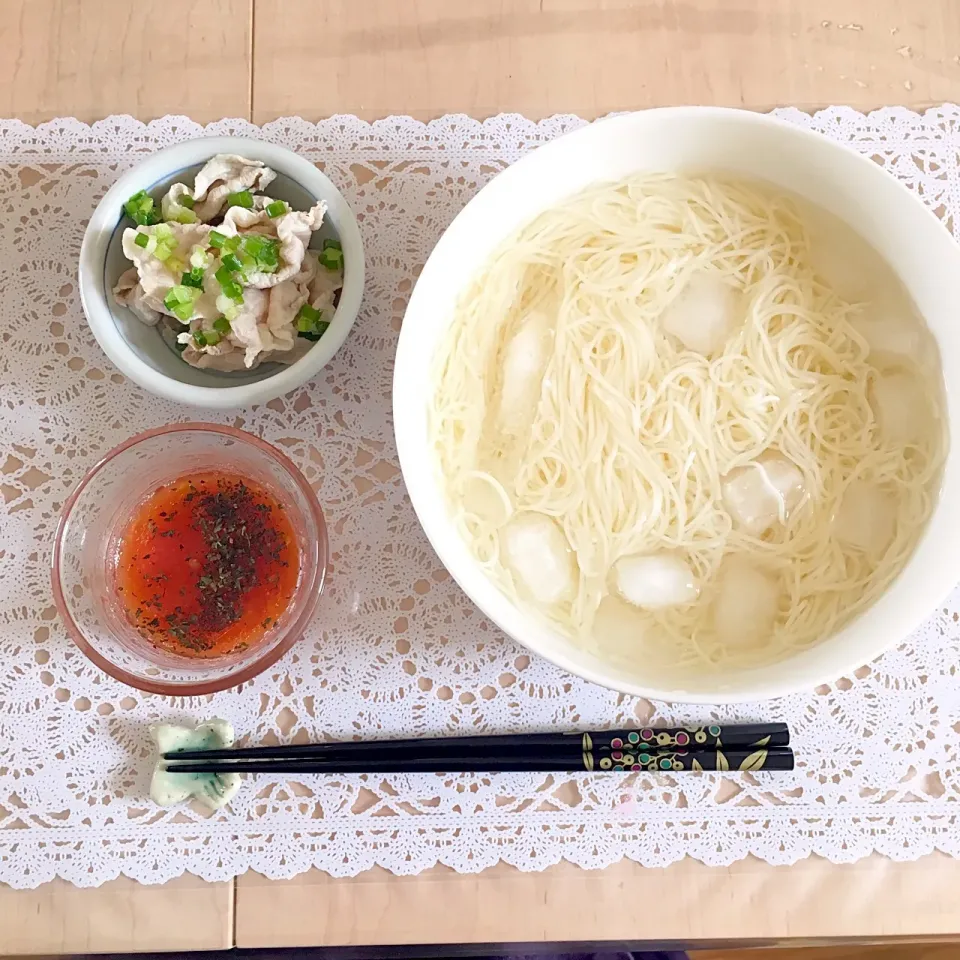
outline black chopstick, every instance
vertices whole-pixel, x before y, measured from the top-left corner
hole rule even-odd
[[[501,755],[523,752],[567,751],[573,742],[600,757],[642,749],[670,749],[703,750],[733,747],[787,747],[790,741],[788,726],[782,723],[716,724],[701,726],[560,733],[555,732],[464,737],[341,742],[264,746],[232,749],[176,751],[165,754],[165,760],[300,760],[313,759],[331,761],[382,756],[394,759],[456,756]]]
[[[179,761],[166,763],[166,771],[179,773],[322,774],[426,772],[443,773],[526,771],[537,772],[649,772],[666,773],[692,771],[748,772],[771,771],[788,771],[794,769],[794,753],[788,748],[779,747],[768,749],[762,747],[696,751],[662,750],[629,754],[630,763],[614,763],[610,757],[603,757],[597,765],[592,754],[575,749],[566,755],[555,752],[538,755],[509,755],[425,757],[374,757],[320,761],[315,759]]]

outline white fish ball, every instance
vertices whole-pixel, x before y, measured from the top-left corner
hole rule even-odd
[[[543,514],[525,513],[513,518],[502,530],[502,544],[508,564],[527,591],[538,601],[544,604],[556,604],[572,594],[576,577],[576,561],[565,535],[557,523]]]
[[[679,340],[688,349],[707,357],[722,347],[742,318],[738,313],[739,299],[735,289],[718,277],[706,274],[699,274],[691,278],[662,314],[661,323],[664,330]]]
[[[722,494],[724,502],[736,526],[755,536],[759,536],[779,521],[782,516],[785,520],[804,498],[804,480],[801,471],[791,460],[776,454],[770,454],[737,468],[724,477],[722,483]]]
[[[833,522],[835,536],[842,544],[871,555],[881,554],[892,540],[895,532],[897,507],[895,497],[867,481],[855,480],[847,488]]]
[[[695,575],[688,564],[678,556],[662,553],[650,555],[631,555],[620,558],[614,566],[616,588],[623,598],[638,607],[654,609],[691,603],[697,599],[699,591]]]
[[[553,332],[545,314],[538,312],[530,316],[508,342],[504,350],[502,365],[502,378],[499,409],[499,418],[501,426],[506,432],[515,434],[525,429],[525,425],[531,421],[539,401],[543,378],[549,358]]]
[[[904,372],[893,372],[879,376],[870,390],[870,401],[883,439],[892,444],[904,445],[919,439],[929,422],[929,406],[921,384],[916,377]]]
[[[713,606],[714,627],[719,639],[728,646],[743,646],[760,642],[771,637],[777,616],[780,592],[779,584],[772,574],[742,558],[732,557],[723,562],[718,577],[718,590]]]

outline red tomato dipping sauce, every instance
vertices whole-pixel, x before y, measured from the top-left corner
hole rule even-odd
[[[219,471],[188,474],[162,486],[140,504],[122,536],[116,569],[118,589],[128,618],[140,634],[155,646],[186,657],[211,658],[246,649],[259,641],[282,614],[294,595],[299,573],[299,554],[296,539],[285,511],[272,494],[253,481],[237,475]]]

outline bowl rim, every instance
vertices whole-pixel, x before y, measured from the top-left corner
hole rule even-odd
[[[214,410],[230,410],[268,401],[294,389],[316,376],[339,350],[358,316],[365,282],[365,262],[362,238],[354,211],[334,183],[310,161],[280,144],[248,137],[206,136],[176,143],[149,154],[124,173],[108,189],[96,207],[85,230],[81,246],[78,271],[78,285],[84,316],[100,347],[118,370],[154,395],[191,406]],[[106,300],[110,291],[100,289],[108,245],[123,215],[122,204],[146,181],[153,183],[185,167],[204,162],[221,153],[232,153],[258,160],[294,180],[317,200],[322,199],[328,204],[328,219],[335,224],[344,250],[344,284],[334,318],[325,335],[294,364],[287,365],[261,380],[246,384],[207,386],[184,383],[154,369],[136,354],[118,329]],[[143,170],[156,167],[158,175],[145,176]]]
[[[814,149],[844,155],[876,183],[886,182],[910,202],[953,245],[954,241],[946,227],[924,203],[891,174],[848,144],[828,138],[819,132],[769,114],[728,107],[680,106],[652,108],[604,117],[566,133],[528,153],[501,172],[473,196],[444,231],[424,265],[409,299],[395,357],[392,395],[394,430],[400,466],[418,520],[438,558],[472,603],[514,642],[570,673],[611,690],[656,701],[716,705],[772,699],[811,689],[850,674],[898,642],[891,636],[867,653],[851,656],[829,668],[806,664],[781,673],[776,679],[747,677],[710,690],[667,689],[629,678],[616,678],[614,666],[586,664],[554,640],[558,636],[553,628],[517,607],[487,578],[473,558],[458,548],[459,538],[450,521],[445,501],[437,508],[438,484],[424,482],[424,469],[432,469],[433,453],[418,443],[417,410],[406,396],[405,383],[413,355],[425,348],[408,318],[431,307],[424,287],[441,267],[437,254],[459,240],[458,234],[469,227],[476,210],[489,199],[489,190],[504,191],[522,184],[529,168],[551,163],[575,142],[588,140],[599,131],[662,119],[698,120],[712,118],[740,124],[770,127],[796,140],[815,144]],[[891,631],[902,630],[901,642],[931,614],[956,583],[949,572],[939,568],[924,588],[922,604],[913,603],[910,612],[900,612]],[[933,529],[944,500],[943,491],[952,472],[949,451],[937,503],[920,540],[903,569],[877,602],[893,591]],[[875,604],[823,642],[855,628]]]
[[[325,519],[316,494],[296,464],[282,452],[255,435],[231,426],[199,422],[167,424],[136,434],[110,450],[90,468],[69,495],[62,508],[56,529],[50,571],[54,602],[71,640],[94,664],[111,677],[127,685],[146,692],[169,696],[199,696],[234,687],[255,677],[282,657],[302,636],[307,625],[314,615],[325,582],[329,556],[329,544]],[[290,477],[303,494],[317,529],[316,548],[316,568],[310,583],[301,585],[299,591],[308,590],[308,600],[299,616],[288,628],[283,638],[262,655],[235,672],[213,680],[200,680],[188,683],[166,683],[136,676],[111,662],[90,644],[72,616],[61,585],[61,563],[64,536],[73,508],[91,481],[114,458],[144,441],[174,433],[214,433],[252,446],[275,461]]]

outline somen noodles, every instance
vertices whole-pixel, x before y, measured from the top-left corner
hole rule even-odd
[[[672,663],[765,663],[825,638],[876,600],[907,561],[932,511],[946,444],[937,349],[892,270],[852,230],[822,211],[764,185],[714,178],[648,174],[589,189],[534,220],[501,245],[465,291],[435,359],[436,388],[430,415],[431,439],[454,521],[478,562],[508,596],[585,645],[614,658],[656,657]]]

